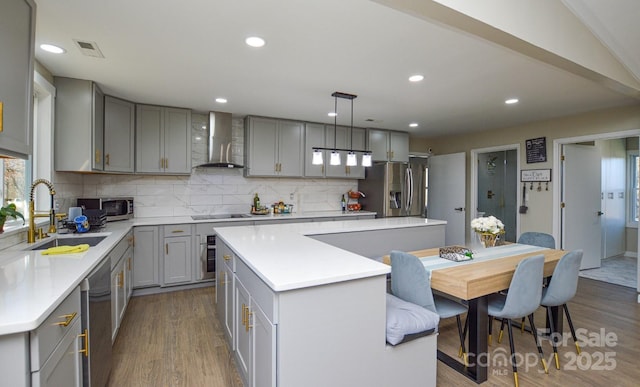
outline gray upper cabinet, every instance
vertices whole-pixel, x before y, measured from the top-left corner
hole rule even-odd
[[[368,129],[368,140],[369,148],[372,152],[372,157],[373,161],[392,161],[409,162],[409,134],[405,132],[400,132],[375,129]]]
[[[33,75],[34,71],[33,63],[34,49],[36,8],[34,0],[3,0],[0,13],[0,54],[2,58],[0,68],[0,153],[23,158],[27,158],[31,153],[31,145],[33,121],[32,116]]]
[[[303,122],[256,117],[248,117],[245,123],[245,144],[246,164],[244,170],[245,176],[269,176],[292,177],[303,177],[304,124]]]
[[[135,145],[134,140],[135,130],[135,105],[131,102],[109,96],[105,96],[104,107],[104,170],[110,172],[134,172],[135,162]]]
[[[60,171],[72,171],[87,172],[104,170],[104,95],[97,85],[92,81],[60,77],[55,77],[54,81],[56,89],[55,120],[55,170]]]
[[[191,174],[191,110],[175,108],[137,104],[136,109],[136,172],[141,173],[172,174]]]

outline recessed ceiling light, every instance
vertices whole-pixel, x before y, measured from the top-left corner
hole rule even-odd
[[[513,98],[505,100],[505,104],[515,104],[519,102],[520,101],[516,98]]]
[[[263,47],[265,44],[265,40],[259,37],[247,37],[245,41],[246,44],[252,47],[257,47],[255,48]]]
[[[228,102],[227,99],[223,98],[217,98],[214,100],[218,103],[226,103]]]
[[[60,54],[65,52],[66,51],[62,48],[54,45],[48,44],[41,44],[40,47],[43,50],[51,53]]]
[[[417,127],[419,126],[418,123],[411,123],[410,122],[409,127]]]
[[[419,82],[423,80],[425,76],[417,74],[409,77],[409,81],[412,82]]]
[[[329,112],[328,115],[330,117],[336,117],[337,115],[337,113],[333,112]]]

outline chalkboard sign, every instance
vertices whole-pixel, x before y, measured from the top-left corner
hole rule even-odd
[[[547,161],[546,146],[546,137],[539,137],[541,138],[530,139],[526,140],[526,155],[527,163],[534,163],[545,162]]]

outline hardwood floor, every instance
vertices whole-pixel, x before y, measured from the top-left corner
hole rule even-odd
[[[190,386],[237,387],[242,385],[227,348],[221,328],[215,313],[215,289],[212,287],[132,298],[114,347],[113,366],[109,386]],[[559,349],[561,370],[555,369],[550,342],[544,339],[542,343],[549,368],[549,375],[542,373],[532,335],[514,331],[516,350],[530,366],[520,365],[518,371],[521,386],[558,386],[581,385],[604,386],[635,386],[640,378],[640,368],[637,361],[640,357],[640,305],[636,303],[636,290],[580,277],[578,293],[569,306],[576,329],[582,329],[589,343],[581,343],[582,355],[577,357],[571,338]],[[513,386],[513,376],[508,358],[509,350],[506,333],[501,344],[496,343],[500,323],[494,325],[494,340],[489,357],[490,364],[501,357],[506,362],[490,366],[488,380],[483,386]],[[457,353],[458,340],[454,318],[441,321],[438,343],[440,349],[451,354]],[[473,386],[477,384],[457,373],[439,361],[437,380],[439,386]],[[539,328],[544,327],[544,309],[539,309],[536,315],[536,323]],[[594,338],[604,338],[608,335],[609,343],[596,343]],[[565,334],[569,336],[569,328],[565,321]]]
[[[113,348],[113,363],[109,386],[179,386],[242,387],[242,383],[232,361],[219,323],[215,313],[215,287],[204,288],[131,298],[124,320]]]

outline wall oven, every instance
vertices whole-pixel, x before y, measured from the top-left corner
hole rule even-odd
[[[82,207],[83,211],[87,209],[99,209],[105,211],[108,223],[110,221],[132,219],[134,216],[134,212],[133,197],[104,197],[100,198],[77,198],[77,206]]]
[[[214,279],[215,277],[216,244],[216,234],[212,235],[206,235],[202,236],[201,245],[201,279]]]

